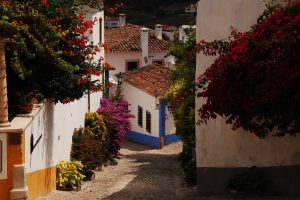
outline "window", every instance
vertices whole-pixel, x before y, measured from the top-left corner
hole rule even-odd
[[[143,108],[140,106],[138,106],[138,126],[143,127]]]
[[[161,67],[164,63],[164,60],[153,60],[153,64],[156,65],[161,65]]]
[[[127,71],[129,71],[137,69],[139,66],[139,62],[137,61],[126,61],[126,65]]]
[[[118,23],[116,22],[111,22],[111,26],[117,27],[118,25]]]
[[[146,131],[150,133],[151,133],[151,113],[148,111],[146,111]]]

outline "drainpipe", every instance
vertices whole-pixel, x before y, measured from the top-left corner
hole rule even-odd
[[[7,89],[6,68],[5,55],[5,46],[6,40],[4,39],[0,39],[0,127],[9,127],[10,125],[8,118],[8,108]]]
[[[142,28],[141,31],[141,41],[142,57],[142,66],[140,67],[144,67],[148,65],[149,59],[149,46],[148,48],[149,42],[149,33],[148,35],[149,29],[147,28]]]
[[[25,166],[24,164],[22,165],[14,165],[13,168],[13,188],[10,192],[10,200],[27,200],[28,198],[28,188],[26,182],[26,175],[25,170]]]

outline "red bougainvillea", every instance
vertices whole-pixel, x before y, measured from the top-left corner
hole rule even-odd
[[[253,133],[262,138],[271,133],[278,136],[289,134],[293,135],[300,130],[300,92],[299,88],[300,82],[300,0],[293,0],[280,5],[269,5],[263,15],[258,19],[258,23],[252,26],[249,32],[241,33],[232,28],[232,35],[228,40],[214,41],[209,43],[202,40],[196,46],[197,50],[208,56],[218,56],[214,63],[198,79],[198,86],[199,88],[198,97],[203,97],[207,99],[206,103],[199,109],[200,119],[198,123],[206,123],[208,119],[214,118],[218,115],[225,117],[234,130],[240,127]]]

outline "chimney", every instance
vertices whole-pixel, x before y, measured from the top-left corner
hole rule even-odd
[[[162,25],[160,24],[156,24],[155,27],[155,35],[157,38],[158,39],[162,39]]]
[[[188,38],[187,37],[186,30],[191,27],[187,25],[182,25],[179,29],[179,40],[185,42],[186,42]]]
[[[119,25],[121,26],[125,26],[126,24],[126,14],[119,14]]]
[[[149,35],[148,36],[149,29],[147,28],[142,28],[141,31],[141,41],[142,57],[142,63],[141,67],[147,66],[149,61],[148,58],[149,60],[148,53]]]

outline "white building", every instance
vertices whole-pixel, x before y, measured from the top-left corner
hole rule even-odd
[[[185,7],[185,13],[188,14],[195,15],[197,12],[197,3],[195,4],[191,4]]]
[[[162,36],[162,25],[156,25],[154,30],[153,30],[135,25],[128,24],[120,27],[114,28],[105,28],[105,37],[106,43],[109,47],[109,50],[105,52],[106,62],[112,65],[117,70],[112,71],[112,75],[116,74],[120,72],[125,72],[136,69],[152,64],[157,64],[169,66],[174,63],[174,58],[171,56],[167,56],[167,51],[172,42],[165,40]]]
[[[85,113],[88,112],[88,99],[86,95],[79,100],[66,104],[59,103],[55,104],[51,102],[35,106],[34,110],[30,114],[17,116],[11,122],[11,126],[6,128],[0,128],[0,200],[13,199],[36,199],[37,197],[45,195],[56,189],[56,170],[55,165],[61,160],[69,160],[70,156],[72,141],[72,137],[74,129],[84,126],[84,121]],[[96,44],[100,43],[104,43],[104,23],[100,20],[98,21],[93,28],[93,35],[90,35],[90,39]],[[104,12],[97,9],[88,9],[85,6],[84,11],[87,15],[85,20],[104,19]],[[100,100],[102,96],[101,92],[91,94],[90,109],[93,113],[99,108]],[[95,61],[104,56],[103,48],[94,58]]]
[[[111,17],[105,16],[105,27],[108,28],[114,28],[118,27],[123,26],[126,24],[126,15],[124,14],[119,14],[119,16],[117,17]]]
[[[225,119],[219,116],[215,119],[209,120],[207,124],[196,125],[196,145],[198,184],[201,194],[224,194],[227,192],[226,187],[231,177],[245,171],[251,167],[255,166],[262,170],[267,178],[272,182],[273,189],[285,195],[299,194],[300,188],[300,155],[300,138],[298,134],[297,137],[287,135],[281,138],[270,136],[264,139],[260,139],[252,133],[239,129],[235,131],[231,130],[231,125],[226,124]],[[203,40],[210,41],[226,38],[230,35],[232,26],[238,30],[244,32],[249,31],[251,26],[256,23],[258,16],[262,14],[265,8],[265,0],[233,0],[229,1],[209,0],[201,0],[198,4],[197,29],[197,41]],[[197,54],[197,66],[196,79],[206,71],[208,67],[214,63],[215,57],[206,56],[202,54]],[[206,99],[196,98],[196,110],[200,109]],[[196,122],[200,119],[196,113]],[[255,179],[256,177],[250,177]]]
[[[175,129],[172,115],[167,109],[165,98],[166,93],[170,85],[171,71],[170,69],[157,65],[149,65],[138,69],[124,73],[124,82],[122,85],[122,90],[124,95],[124,99],[128,101],[130,105],[129,110],[130,108],[132,115],[133,114],[137,117],[131,120],[132,126],[131,130],[127,135],[127,139],[129,139],[153,147],[160,147],[161,143],[170,144],[179,140],[178,136],[175,135],[176,129]]]
[[[185,42],[187,42],[191,33],[191,32],[195,32],[196,30],[196,26],[194,25],[195,26],[185,25],[181,25],[183,26],[179,27],[179,40]]]

